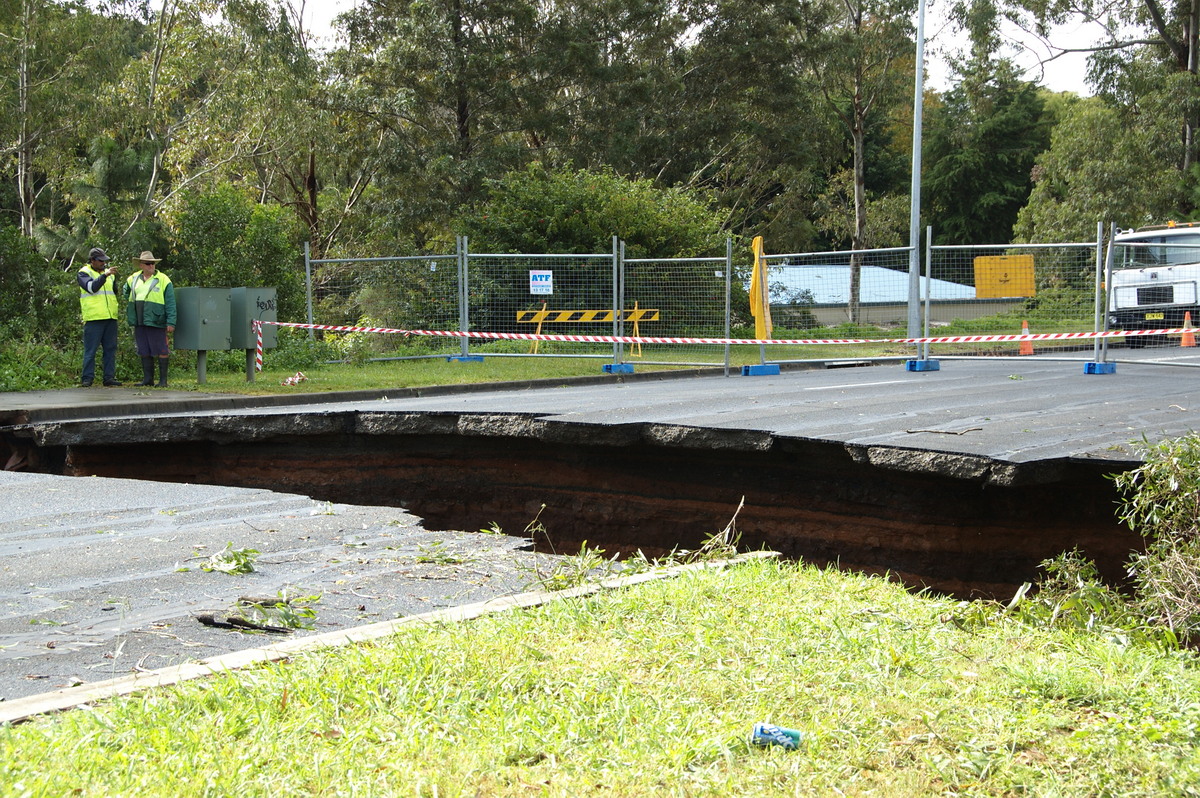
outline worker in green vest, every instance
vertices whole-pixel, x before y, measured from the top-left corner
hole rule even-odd
[[[94,383],[95,357],[98,349],[102,349],[102,380],[104,386],[118,386],[122,384],[115,377],[116,364],[118,304],[115,286],[117,267],[108,265],[111,259],[102,248],[92,248],[89,253],[87,265],[78,271],[77,280],[80,290],[79,298],[83,325],[83,360],[80,386],[89,387]]]
[[[134,262],[141,268],[126,280],[122,295],[128,302],[126,309],[128,323],[133,326],[136,347],[143,366],[143,380],[139,385],[153,385],[154,361],[158,360],[159,374],[158,387],[167,387],[169,355],[168,334],[174,332],[177,318],[175,292],[169,276],[155,267],[161,259],[155,258],[152,252],[144,250]]]

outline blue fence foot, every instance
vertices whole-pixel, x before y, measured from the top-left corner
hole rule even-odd
[[[1088,362],[1084,364],[1084,374],[1112,374],[1116,372],[1116,363],[1104,362]]]
[[[780,374],[780,366],[777,364],[765,364],[761,365],[747,365],[742,367],[742,376],[767,376]]]
[[[617,364],[605,364],[602,368],[605,373],[616,374],[630,374],[634,373],[634,365],[629,363],[619,363]]]
[[[915,372],[940,371],[940,361],[933,359],[916,359],[906,361],[905,367],[906,371]]]
[[[480,363],[484,362],[484,357],[480,355],[470,355],[466,356],[448,356],[445,361],[449,362],[472,363],[476,362]]]

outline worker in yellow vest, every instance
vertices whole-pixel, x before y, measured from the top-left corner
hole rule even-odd
[[[81,378],[81,386],[89,387],[94,383],[95,357],[98,349],[102,349],[102,381],[105,386],[121,386],[115,375],[116,364],[118,304],[115,286],[116,267],[108,265],[111,259],[102,248],[93,248],[89,251],[88,264],[78,271],[77,280],[80,290],[79,298],[83,325],[83,358]]]
[[[176,302],[174,288],[169,276],[155,267],[161,259],[155,258],[152,252],[144,250],[135,262],[141,269],[127,278],[122,294],[128,301],[126,311],[128,323],[133,327],[136,347],[143,366],[143,380],[139,385],[153,385],[154,363],[157,358],[159,370],[158,387],[167,387],[169,355],[168,334],[174,332],[176,321]]]

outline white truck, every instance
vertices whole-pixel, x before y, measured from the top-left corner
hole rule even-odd
[[[1118,232],[1114,239],[1113,269],[1111,273],[1108,300],[1108,326],[1114,330],[1176,328],[1183,327],[1185,313],[1190,312],[1193,323],[1200,322],[1200,294],[1200,223],[1177,223]],[[1159,336],[1139,336],[1126,338],[1130,347],[1146,346]]]

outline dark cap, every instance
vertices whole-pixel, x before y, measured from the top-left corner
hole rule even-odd
[[[108,262],[112,259],[107,255],[103,249],[99,248],[92,248],[89,253],[89,261],[96,260],[104,262]]]

